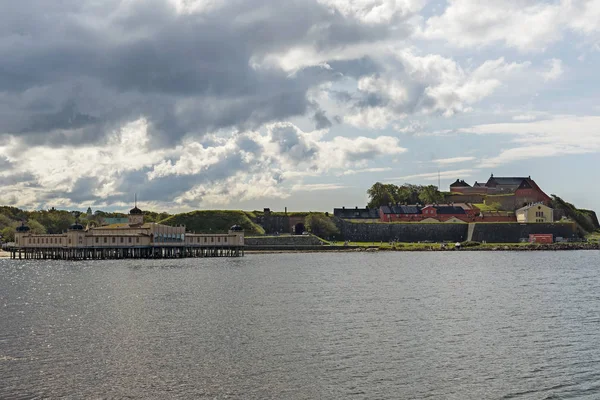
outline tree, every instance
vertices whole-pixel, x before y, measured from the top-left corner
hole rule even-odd
[[[391,203],[396,203],[397,186],[392,184],[385,184],[378,182],[366,191],[369,196],[368,208],[378,208],[383,205],[387,205]]]
[[[309,213],[305,218],[305,226],[308,231],[318,236],[328,238],[334,235],[339,234],[339,230],[331,218],[327,216],[322,213]]]
[[[8,226],[0,230],[0,234],[2,235],[2,241],[6,242],[10,242],[14,241],[14,236],[16,232],[16,229],[12,226]]]
[[[47,232],[46,228],[39,222],[35,220],[29,220],[27,224],[33,234],[46,234]]]
[[[418,196],[420,201],[425,204],[429,204],[438,203],[442,201],[443,197],[436,186],[430,185],[422,188]]]

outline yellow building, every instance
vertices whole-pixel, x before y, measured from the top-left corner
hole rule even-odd
[[[150,258],[173,257],[230,256],[243,255],[244,239],[243,229],[235,224],[226,234],[198,234],[187,232],[185,226],[171,226],[154,223],[144,223],[142,211],[137,206],[130,210],[127,223],[115,224],[87,229],[77,223],[73,224],[66,233],[58,234],[33,234],[27,226],[18,227],[15,236],[15,251],[20,256],[23,251],[25,258],[91,259],[102,258]]]
[[[524,223],[550,223],[554,221],[553,209],[547,206],[542,203],[533,203],[535,204],[530,204],[517,210],[516,209],[516,214],[517,222]]]

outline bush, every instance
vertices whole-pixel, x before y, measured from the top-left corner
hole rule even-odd
[[[305,219],[305,226],[308,231],[318,236],[328,238],[334,235],[339,235],[339,230],[331,218],[322,213],[310,213]]]
[[[466,242],[462,242],[461,245],[462,248],[467,247],[476,247],[481,245],[481,243],[476,241],[464,241]]]

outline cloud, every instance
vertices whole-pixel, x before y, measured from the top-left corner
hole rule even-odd
[[[360,174],[361,173],[374,173],[391,171],[393,169],[389,167],[376,167],[374,168],[366,168],[357,170],[349,169],[339,174],[344,176]]]
[[[375,160],[383,160],[403,154],[407,150],[400,146],[397,138],[388,137],[368,138],[364,137],[350,138],[336,136],[328,140],[323,139],[323,131],[304,132],[292,123],[276,123],[268,125],[264,131],[247,131],[224,135],[207,135],[200,141],[188,138],[173,148],[155,149],[150,146],[149,124],[145,119],[140,119],[113,133],[103,145],[61,147],[39,146],[24,149],[19,140],[15,139],[7,145],[0,147],[0,162],[7,167],[0,175],[4,188],[0,200],[23,207],[70,207],[78,205],[109,206],[125,206],[133,193],[137,191],[142,205],[163,209],[175,205],[178,210],[263,198],[287,198],[292,190],[315,191],[335,188],[319,184],[305,185],[300,180],[307,176],[335,175],[367,166]]]
[[[457,170],[443,171],[437,172],[425,173],[410,175],[392,179],[392,180],[397,181],[420,180],[437,181],[438,178],[443,179],[450,179],[471,176],[474,170],[472,169],[461,169]]]
[[[336,190],[340,189],[347,188],[347,186],[339,184],[333,183],[326,183],[324,184],[296,184],[292,186],[291,190],[295,192],[304,191],[312,192],[313,191],[321,191]]]
[[[542,51],[562,38],[566,30],[583,35],[591,35],[600,31],[600,7],[596,0],[561,0],[553,2],[541,2],[533,0],[506,0],[502,1],[488,0],[449,0],[448,5],[442,14],[430,17],[426,22],[420,36],[427,39],[437,39],[446,41],[458,47],[483,47],[499,43],[523,51]]]
[[[411,50],[398,50],[395,54],[395,61],[391,62],[386,71],[360,78],[357,84],[357,94],[349,100],[354,101],[351,112],[345,117],[343,121],[358,127],[377,129],[383,129],[393,122],[404,119],[409,114],[429,115],[438,113],[448,117],[458,113],[471,111],[471,106],[492,94],[506,80],[528,68],[530,63],[508,63],[502,58],[486,61],[475,68],[464,69],[454,60],[433,54],[417,55]]]
[[[342,49],[362,46],[392,37],[420,9],[422,1],[351,2],[323,1],[198,1],[166,0],[97,2],[68,0],[59,3],[25,0],[14,4],[0,15],[0,133],[24,137],[28,143],[50,145],[99,143],[117,129],[142,117],[148,122],[153,145],[177,144],[186,136],[197,136],[225,128],[241,130],[257,129],[264,124],[313,112],[318,129],[331,125],[321,108],[309,99],[308,92],[321,83],[335,81],[347,73],[353,74],[353,60],[363,58],[366,52],[355,57],[350,54],[337,64],[312,64],[296,69],[293,75],[276,63],[261,62],[279,54],[297,48],[307,48],[334,62]],[[376,65],[358,61],[371,73]]]
[[[470,156],[468,157],[456,157],[452,158],[440,159],[433,160],[433,162],[442,165],[447,165],[451,164],[462,163],[475,160],[477,158]]]
[[[563,73],[562,60],[554,58],[546,62],[549,68],[549,69],[542,73],[542,78],[543,77],[545,81],[550,81],[557,80]]]
[[[598,128],[600,121],[600,116],[581,116],[563,115],[539,121],[515,123],[505,123],[477,125],[460,131],[482,135],[495,134],[513,135],[515,147],[502,150],[497,156],[484,159],[478,167],[483,168],[491,167],[520,160],[573,154],[596,153],[600,152],[600,135]]]

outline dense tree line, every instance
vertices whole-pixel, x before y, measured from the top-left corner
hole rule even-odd
[[[426,185],[428,186],[409,184],[407,183],[399,186],[392,184],[385,184],[378,182],[366,191],[369,196],[368,208],[377,208],[384,205],[395,204],[418,204],[416,203],[426,204],[441,203],[445,201],[445,194],[439,191],[437,187],[433,185]]]

